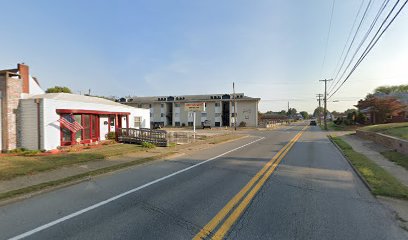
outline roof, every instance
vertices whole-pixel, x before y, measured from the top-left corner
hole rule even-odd
[[[88,103],[94,103],[107,105],[124,107],[129,108],[134,108],[129,106],[109,100],[104,98],[87,96],[75,94],[65,93],[44,93],[46,94],[34,95],[33,95],[27,98],[30,99],[39,99],[37,98],[44,99],[51,99],[65,101],[79,102]]]
[[[194,101],[206,101],[228,99],[232,99],[234,94],[206,94],[204,95],[189,95],[167,96],[156,96],[142,97],[138,97],[136,96],[129,99],[128,98],[128,103],[137,102],[144,102],[144,103],[148,102],[181,101],[181,102]],[[255,98],[249,97],[244,95],[244,93],[236,93],[237,99],[238,100],[255,100],[259,101],[261,99],[259,98]],[[226,97],[228,98],[223,98]]]

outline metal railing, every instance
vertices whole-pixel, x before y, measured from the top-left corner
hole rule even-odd
[[[168,146],[167,133],[165,130],[156,130],[143,128],[139,129],[133,128],[118,128],[116,132],[116,137],[118,142],[129,143],[135,143],[140,144],[144,142],[146,142],[154,144],[158,146]]]

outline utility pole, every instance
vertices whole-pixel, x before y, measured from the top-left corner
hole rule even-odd
[[[318,118],[319,124],[321,127],[321,110],[320,112],[321,106],[321,102],[323,95],[324,94],[318,94],[316,95],[318,98],[319,105],[318,112]]]
[[[237,129],[237,110],[236,99],[235,88],[235,84],[233,81],[233,89],[234,105],[234,128],[236,132]]]
[[[328,130],[327,127],[327,118],[326,120],[327,116],[327,83],[328,81],[332,81],[334,79],[323,79],[325,80],[320,80],[318,81],[323,81],[325,85],[324,100],[323,98],[324,102],[324,129],[327,130]]]

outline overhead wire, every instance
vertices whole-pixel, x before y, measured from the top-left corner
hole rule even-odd
[[[334,76],[338,67],[339,67],[341,60],[344,54],[346,48],[351,36],[356,23],[362,9],[362,7],[364,4],[365,0],[362,0],[356,15],[354,19],[353,24],[351,28],[346,41],[343,48],[339,58],[336,64],[332,74],[330,75],[333,76]],[[328,89],[330,89],[334,83],[334,81],[330,81],[330,85],[329,85]]]
[[[354,53],[346,67],[344,69],[340,77],[339,78],[337,83],[342,79],[352,63],[355,58],[357,54],[360,50],[363,45],[366,41],[370,34],[372,30],[376,24],[379,18],[383,12],[390,0],[384,0],[376,15],[374,19],[371,23],[369,27],[359,44],[354,52]],[[333,91],[336,85],[334,85],[334,87],[330,90],[329,91],[329,95],[331,90],[332,91]]]
[[[383,22],[370,42],[350,72],[340,85],[329,97],[330,99],[335,93],[339,92],[338,91],[350,77],[356,69],[370,52],[377,43],[378,41],[400,13],[406,5],[408,1],[408,0],[405,1],[394,16],[392,18],[384,29],[382,29],[382,28],[400,1],[401,0],[398,0],[387,16],[383,21]],[[381,31],[379,35],[377,34]]]
[[[328,45],[330,37],[331,30],[332,24],[333,15],[334,11],[335,4],[335,0],[333,0],[332,3],[331,13],[330,17],[328,33],[327,35],[325,48],[323,60],[321,68],[322,70],[320,71],[324,71],[323,70],[325,63],[327,52]]]
[[[337,85],[340,80],[336,80],[340,72],[343,67],[345,62],[348,57],[350,51],[358,34],[363,23],[367,15],[367,13],[372,3],[372,0],[369,0],[362,17],[361,18],[358,26],[356,30],[352,40],[348,48],[345,56],[344,57],[340,67],[338,70],[338,71],[333,79],[333,81],[336,81],[334,85],[328,92],[330,93]]]

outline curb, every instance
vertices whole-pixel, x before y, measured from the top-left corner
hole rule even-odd
[[[370,190],[370,193],[374,192],[372,188],[365,179],[360,173],[354,166],[348,158],[344,153],[342,149],[335,143],[330,135],[327,135],[328,138],[332,143],[339,151],[341,154],[347,161],[353,170],[362,181],[366,187]]]

